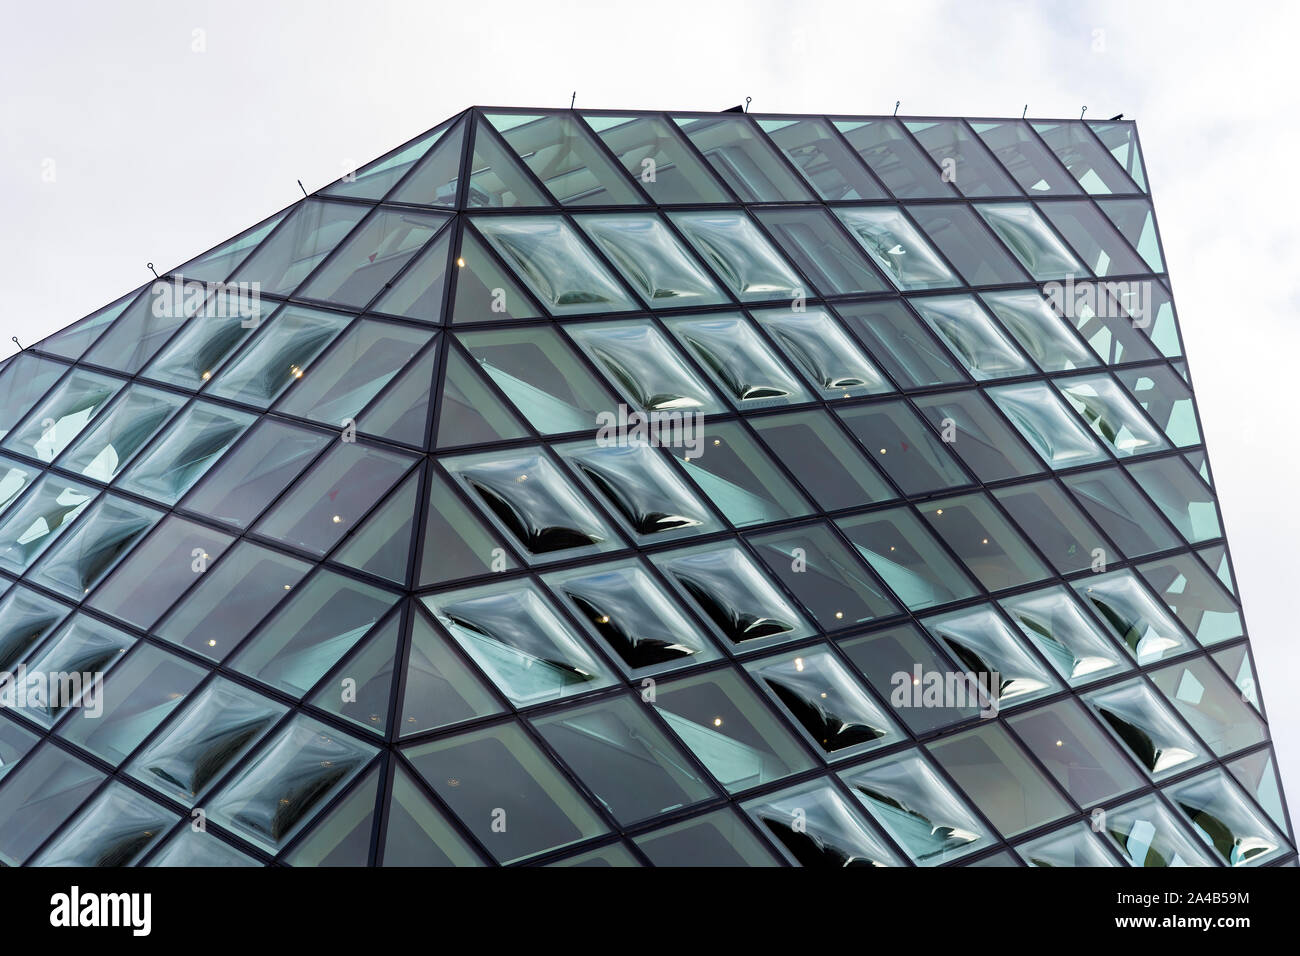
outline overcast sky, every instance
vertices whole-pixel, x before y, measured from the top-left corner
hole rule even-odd
[[[1294,613],[1300,515],[1289,503],[1300,467],[1292,403],[1300,356],[1300,297],[1295,280],[1300,241],[1294,174],[1300,151],[1294,38],[1300,30],[1300,6],[1288,3],[1112,2],[717,2],[424,2],[265,0],[2,3],[0,42],[0,357],[70,323],[148,279],[147,261],[169,269],[299,198],[298,178],[311,191],[470,105],[566,106],[575,90],[579,107],[715,110],[752,98],[754,111],[879,113],[962,115],[1051,117],[1126,115],[1137,120],[1220,501],[1287,791],[1300,794],[1300,697],[1290,685],[1300,668]]]

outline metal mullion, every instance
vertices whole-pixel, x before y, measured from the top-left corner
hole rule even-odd
[[[448,136],[465,127],[465,119],[472,111],[468,108],[403,143],[361,167],[372,166],[398,155],[404,150],[441,127],[442,131],[434,142],[429,145],[416,159],[411,162],[410,167],[395,180],[392,185],[377,201],[381,203],[391,200],[393,196],[397,195],[408,182],[414,180],[416,172],[432,154],[436,149],[446,144]],[[454,214],[458,205],[451,207],[427,207],[442,209]],[[466,143],[462,137],[461,149],[463,154]],[[409,204],[424,208],[426,204]]]
[[[564,205],[540,178],[523,158],[487,118],[489,112],[494,113],[498,110],[478,107],[472,107],[477,118],[475,144],[477,146],[477,132],[486,130],[486,135],[516,163],[518,169],[537,190],[540,196],[550,199],[550,205],[538,207],[534,206],[521,206],[519,210],[536,211],[546,210],[549,214],[564,210]]]
[[[501,273],[514,285],[528,307],[537,314],[531,317],[484,320],[477,322],[456,323],[454,313],[456,295],[450,293],[444,306],[444,324],[449,331],[455,328],[478,331],[539,324],[558,320],[541,302],[525,282],[518,277],[516,270],[506,263],[494,246],[477,227],[476,222],[486,210],[476,210],[472,212],[464,212],[459,215],[461,228],[457,237],[454,257],[458,270],[466,232]],[[530,218],[540,215],[555,215],[548,207],[547,211],[527,214]],[[458,289],[461,274],[456,272],[456,285]]]
[[[377,791],[376,802],[384,796],[383,784],[385,777],[385,765],[389,757],[383,747],[379,747],[376,753],[366,760],[358,771],[327,800],[312,807],[309,815],[302,820],[298,832],[284,842],[274,853],[275,861],[289,867],[287,857],[305,844],[326,821],[329,816],[355,794],[359,793],[371,774],[377,774]],[[372,811],[369,845],[373,846],[374,832],[378,822],[378,811]],[[366,866],[371,865],[372,853],[368,851]]]
[[[852,146],[845,135],[840,131],[835,122],[829,115],[820,115],[815,118],[822,121],[830,131],[832,139],[838,142],[866,174],[869,180],[879,188],[881,195],[879,199],[854,200],[868,203],[875,202],[898,201],[893,193],[869,165],[858,150]]]

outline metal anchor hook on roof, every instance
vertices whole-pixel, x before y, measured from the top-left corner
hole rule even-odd
[[[744,112],[748,113],[749,106],[752,101],[752,97],[747,96],[745,99],[745,108]]]
[[[147,266],[150,270],[155,276],[155,278],[159,278],[159,274],[158,274],[154,265],[152,262],[147,262]]]
[[[1085,105],[1084,105],[1081,110],[1080,119],[1082,120],[1087,110],[1087,106]]]
[[[572,110],[576,102],[576,89],[572,94],[571,98],[570,109]]]
[[[1027,112],[1028,105],[1026,103],[1022,112],[1022,120],[1025,119]]]
[[[300,189],[303,193],[304,197],[307,197],[308,195],[300,179],[298,179],[297,182],[300,187]]]
[[[18,347],[20,351],[23,351],[24,349],[16,336],[11,336],[11,341],[15,343]]]
[[[895,107],[893,113],[895,117],[901,104],[901,101],[896,101]]]

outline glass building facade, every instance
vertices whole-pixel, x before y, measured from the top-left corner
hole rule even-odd
[[[0,863],[7,865],[785,865],[1294,866],[1295,851],[1133,123],[495,109],[473,108],[0,364]]]

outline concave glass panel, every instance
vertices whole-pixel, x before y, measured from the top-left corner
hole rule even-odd
[[[284,727],[235,777],[213,795],[207,806],[210,819],[270,853],[278,852],[326,806],[375,754],[377,750],[301,714]]]
[[[808,514],[811,510],[802,496],[777,467],[758,443],[753,440],[738,422],[724,422],[708,427],[708,439],[701,448],[674,446],[669,450],[682,461],[688,476],[734,526],[743,527]]]
[[[567,221],[557,216],[518,216],[514,217],[477,217],[473,223],[513,270],[553,314],[627,311],[638,307],[608,270],[602,265]]]
[[[189,511],[242,529],[247,527],[301,472],[330,441],[330,436],[269,418],[259,421],[246,440],[220,462],[184,500],[181,506]]]
[[[965,377],[941,346],[927,332],[918,317],[900,299],[865,303],[843,304],[836,307],[842,322],[857,334],[884,369],[905,390],[922,387],[967,381]]]
[[[644,443],[616,443],[598,438],[595,443],[577,443],[555,448],[588,487],[599,493],[627,530],[642,544],[723,530],[723,526],[658,448]]]
[[[1123,553],[1130,558],[1171,549],[1181,544],[1178,534],[1168,526],[1120,469],[1110,468],[1067,475],[1063,480],[1080,505]]]
[[[304,298],[317,299],[360,308],[371,302],[395,277],[447,220],[443,215],[379,207],[297,294]]]
[[[222,678],[218,678],[185,701],[185,709],[126,766],[126,773],[180,803],[192,806],[201,794],[255,745],[286,710],[285,706]]]
[[[231,668],[298,698],[302,697],[337,663],[349,652],[396,601],[397,595],[352,580],[330,571],[320,571],[290,597],[228,663]]]
[[[639,214],[602,213],[579,216],[577,222],[590,239],[600,248],[650,308],[720,304],[729,301],[656,214]]]
[[[621,546],[620,538],[561,469],[539,448],[490,452],[470,457],[443,460],[448,470],[462,481],[480,507],[510,533],[527,554],[538,560],[553,560],[615,549]]]
[[[1088,275],[1087,271],[1070,250],[1054,233],[1033,205],[1026,203],[998,203],[994,204],[976,204],[975,208],[1035,279],[1041,281]]]
[[[422,599],[439,623],[452,636],[506,697],[518,707],[564,698],[609,685],[615,677],[534,583],[527,579],[520,579],[461,591],[446,592]]]
[[[654,578],[636,558],[605,565],[590,566],[544,575],[543,580],[611,651],[615,660],[627,674],[634,677],[671,670],[717,658],[719,653],[705,633],[681,610],[681,601]]]
[[[893,499],[897,496],[875,467],[846,435],[827,412],[820,409],[754,418],[750,422],[777,460],[784,461],[795,477],[823,510],[832,511]]]
[[[1126,469],[1169,520],[1190,543],[1196,544],[1221,537],[1222,531],[1213,494],[1186,461],[1177,457],[1168,457],[1127,465]]]
[[[8,509],[0,526],[0,566],[15,574],[24,572],[87,506],[97,492],[90,486],[68,481],[52,473],[42,477],[19,503]]]
[[[669,329],[711,375],[718,387],[739,407],[761,407],[810,401],[811,397],[799,381],[756,331],[750,319],[738,312],[667,320]]]
[[[6,456],[0,455],[0,515],[33,483],[38,474],[37,468],[19,462]]]
[[[1096,575],[1073,584],[1080,598],[1108,628],[1112,636],[1129,649],[1141,666],[1191,650],[1189,642],[1169,613],[1143,587],[1132,571],[1122,570],[1103,575]]]
[[[236,358],[222,369],[212,382],[210,393],[216,396],[266,409],[287,389],[306,375],[317,357],[351,321],[345,316],[289,305],[276,313],[264,331]]]
[[[103,774],[65,751],[47,744],[28,758],[16,771],[4,778],[5,786],[0,791],[0,862],[8,866],[19,866],[76,810],[104,778]]]
[[[754,209],[754,214],[801,273],[809,278],[817,292],[824,296],[887,291],[890,287],[878,274],[860,248],[854,245],[827,210],[813,207],[759,207]]]
[[[735,645],[765,646],[809,636],[813,633],[812,627],[747,553],[735,544],[723,542],[652,555],[652,560],[679,589],[691,599],[703,618],[711,623],[717,633]]]
[[[826,780],[816,780],[744,804],[744,809],[793,863],[804,867],[831,868],[905,866],[862,812]]]
[[[570,112],[541,115],[486,114],[486,118],[557,200],[567,205],[589,205],[638,204],[643,202],[629,176],[615,166],[594,141],[581,122]]]
[[[848,398],[893,391],[893,387],[837,321],[825,309],[814,308],[801,311],[771,309],[753,312],[753,316],[769,334],[790,361],[802,371],[824,398]]]
[[[1036,289],[983,293],[980,298],[1043,371],[1054,372],[1093,367],[1099,364],[1097,358],[1072,332]]]
[[[912,611],[974,596],[976,591],[972,583],[940,546],[910,510],[899,508],[836,521],[839,528],[901,601]]]
[[[131,375],[138,373],[163,346],[182,324],[188,321],[208,321],[209,316],[226,315],[231,308],[247,317],[258,314],[260,291],[256,285],[242,284],[214,289],[203,283],[186,281],[170,275],[154,281],[122,314],[80,361]]]
[[[968,701],[984,710],[996,711],[1001,707],[1017,705],[1060,689],[1059,683],[1028,650],[1018,636],[992,606],[988,604],[924,619],[923,623],[937,642],[965,667]],[[996,692],[996,699],[987,699],[991,692]],[[989,686],[995,678],[998,686]]]
[[[925,204],[908,206],[908,211],[928,237],[966,281],[967,285],[976,286],[1025,282],[1026,274],[982,221],[964,204],[943,205]]]
[[[670,212],[670,219],[681,230],[696,252],[714,271],[741,302],[802,299],[808,292],[806,283],[789,265],[742,210]]]
[[[117,393],[123,383],[117,379],[77,369],[61,381],[45,400],[36,405],[24,423],[9,432],[3,443],[5,448],[47,463],[52,461],[70,445]]]
[[[1132,182],[1085,124],[1079,121],[1057,123],[1032,123],[1033,128],[1082,187],[1090,194],[1133,193],[1138,191]]]
[[[224,678],[219,677],[186,701],[184,710],[128,764],[126,770],[131,776],[177,801],[192,806],[204,792],[258,743],[286,711],[286,707]]]
[[[644,411],[721,412],[725,408],[707,383],[686,363],[673,344],[652,323],[642,320],[619,320],[611,322],[586,323],[568,326],[567,331],[579,346],[606,374],[633,406]]]
[[[205,314],[197,320],[188,322],[180,333],[174,337],[141,373],[144,377],[194,391],[198,390],[222,368],[229,357],[259,328],[266,317],[261,313],[272,306],[264,306],[258,301],[256,309],[248,309],[251,314],[243,315],[238,309],[218,308],[219,314]],[[218,296],[212,300],[218,307],[232,302],[232,296]]]
[[[986,380],[1034,373],[1033,367],[1022,355],[1011,340],[991,319],[973,295],[913,298],[909,302],[918,312],[976,380]]]
[[[930,745],[929,753],[1005,837],[1012,838],[1072,814],[1072,807],[1057,791],[1050,780],[1028,758],[1003,727],[995,723],[987,723],[981,727]]]
[[[431,788],[502,865],[600,835],[608,828],[549,758],[517,724],[509,723],[406,749],[403,753]]]
[[[291,866],[338,867],[359,867],[368,865],[371,854],[371,835],[377,824],[376,813],[376,801],[381,781],[381,774],[377,766],[371,768],[358,784],[350,788],[346,796],[312,824],[307,836],[296,844],[282,859]]]
[[[6,719],[0,722],[0,780],[40,741],[36,735],[21,727],[15,722]]]
[[[536,729],[551,748],[565,761],[618,823],[625,826],[689,806],[715,796],[715,791],[689,762],[679,747],[650,719],[643,707],[624,695],[611,700],[555,713],[533,721]]]
[[[1132,250],[1114,226],[1087,200],[1038,203],[1039,210],[1061,233],[1095,274],[1099,276],[1146,273],[1150,270]]]
[[[203,668],[150,645],[142,645],[115,668],[91,707],[86,699],[59,728],[59,735],[115,766],[121,763],[186,697],[200,682],[207,673]]]
[[[338,180],[321,190],[323,195],[364,199],[375,201],[382,199],[428,153],[441,141],[453,124],[448,122],[358,169],[351,170]],[[454,204],[454,193],[451,198]]]
[[[1005,598],[999,602],[1004,611],[1070,686],[1075,687],[1131,669],[1131,665],[1107,637],[1096,622],[1086,614],[1064,586],[1055,586]]]
[[[776,202],[786,200],[802,201],[813,198],[797,177],[786,165],[779,154],[754,127],[748,117],[732,115],[714,115],[706,117],[679,116],[672,118],[718,174],[743,202]]]
[[[663,684],[658,689],[654,705],[673,731],[729,793],[736,793],[813,768],[813,762],[790,733],[770,713],[760,699],[739,677],[735,671],[727,669]]]
[[[824,201],[887,199],[887,195],[865,169],[849,147],[833,132],[829,123],[821,118],[804,118],[796,120],[758,120],[758,125],[782,151]]]
[[[1247,799],[1222,769],[1167,788],[1166,794],[1179,810],[1184,813],[1196,832],[1214,851],[1226,866],[1259,866],[1281,855],[1289,849],[1287,841]]]
[[[158,530],[133,550],[90,599],[90,606],[148,631],[159,617],[207,571],[208,567],[220,557],[233,541],[231,536],[170,514],[163,521]]]
[[[1214,866],[1214,857],[1209,854],[1155,795],[1150,795],[1125,806],[1106,812],[1104,827],[1123,857],[1132,867],[1165,867]]]
[[[1106,460],[1106,453],[1070,412],[1063,402],[1046,383],[1031,382],[1022,384],[1000,386],[989,390],[988,394],[1025,439],[1052,469],[1066,468]]]
[[[673,126],[659,115],[608,115],[584,114],[583,118],[624,167],[629,176],[635,177],[654,201],[660,204],[728,202],[730,197],[703,162],[698,159]]]
[[[875,465],[889,475],[905,494],[912,495],[971,484],[960,466],[942,442],[930,432],[923,421],[901,400],[837,409],[841,420],[866,448]]]
[[[842,771],[841,777],[857,799],[918,865],[931,866],[957,859],[992,842],[993,838],[965,801],[939,776],[928,761],[914,750],[858,768]]]
[[[1084,701],[1128,750],[1137,763],[1156,780],[1190,769],[1208,760],[1209,756],[1159,695],[1139,678],[1084,695]]]
[[[900,290],[908,291],[961,286],[961,280],[956,277],[898,207],[835,207],[835,213],[868,253],[877,265]]]
[[[24,351],[9,359],[0,369],[0,437],[4,437],[46,393],[56,380],[68,370],[68,366],[45,358],[31,351]]]
[[[897,121],[892,119],[872,121],[837,121],[833,124],[887,188],[898,198],[943,198],[955,196],[953,189],[942,176],[941,172]]]
[[[75,600],[82,600],[143,537],[164,514],[116,496],[107,495],[102,497],[89,509],[73,530],[50,549],[31,572],[31,580]]]
[[[1166,366],[1161,365],[1117,371],[1116,375],[1134,399],[1152,418],[1172,443],[1181,448],[1200,445],[1201,439],[1192,392],[1185,382]]]
[[[83,700],[93,710],[102,701],[103,678],[135,643],[136,639],[124,632],[78,612],[71,618],[34,654],[26,662],[26,694],[13,701],[14,710],[48,728],[57,718]]]
[[[1027,194],[1034,195],[1079,194],[1079,188],[1025,121],[972,123],[971,127],[1007,171]]]
[[[298,481],[255,526],[255,533],[274,539],[322,557],[350,530],[360,524],[370,510],[398,481],[412,463],[410,458],[354,442],[337,442],[317,463],[312,470]]]
[[[967,198],[1019,195],[1019,190],[963,120],[941,120],[937,121],[912,121],[904,124],[943,172],[945,181],[953,183]]]
[[[1265,749],[1227,763],[1227,767],[1234,777],[1259,803],[1278,826],[1290,829],[1283,807],[1280,784],[1271,750]]]
[[[127,866],[138,860],[178,819],[176,815],[120,783],[113,782],[93,799],[53,841],[49,843],[31,860],[29,865],[43,867],[112,867]]]
[[[1204,656],[1185,663],[1171,665],[1151,673],[1151,679],[1196,733],[1219,758],[1267,741],[1267,729],[1261,717],[1247,704],[1238,688],[1224,677]]]
[[[988,497],[981,495],[968,496],[931,501],[917,508],[933,529],[985,587],[991,591],[1024,585],[1048,577],[1050,573],[1027,543],[1007,521]]]
[[[1041,463],[978,390],[922,396],[916,399],[915,404],[956,454],[981,481],[988,482],[1040,473],[1044,470]]]
[[[888,700],[892,713],[918,735],[978,716],[978,694],[968,693],[972,689],[964,679],[960,684],[964,692],[945,701],[946,674],[956,674],[953,663],[940,655],[913,624],[908,623],[840,642],[840,649],[865,677],[881,698]]]
[[[138,385],[130,385],[116,403],[98,419],[92,428],[79,438],[59,462],[60,467],[108,484],[124,469],[138,451],[148,443],[183,402],[179,396]],[[0,501],[5,497],[0,490]]]
[[[800,602],[819,628],[826,632],[863,623],[900,612],[898,608],[872,574],[824,523],[752,536],[749,540],[772,574],[784,583]]]
[[[50,632],[69,610],[67,606],[21,585],[16,585],[0,598],[0,672],[11,673],[14,666]],[[6,770],[9,759],[5,758],[3,745],[0,743],[0,776]],[[0,722],[0,739],[10,725]],[[0,687],[0,701],[5,698],[5,688]]]
[[[1107,735],[1087,713],[1076,699],[1064,699],[1043,707],[1009,716],[1008,723],[1025,746],[1055,778],[1058,784],[1083,808],[1093,807],[1140,787],[1145,782]]]
[[[231,281],[259,283],[256,287],[262,292],[285,296],[297,288],[308,275],[351,231],[372,207],[368,205],[305,199],[289,213],[281,226],[239,268]]]
[[[352,324],[333,348],[277,406],[276,411],[342,426],[355,422],[355,418],[432,337],[432,332],[369,320],[361,320]]]
[[[811,742],[831,759],[843,759],[903,740],[905,735],[838,658],[827,649],[813,649],[789,652],[750,663],[745,667],[758,683],[778,702],[792,722],[803,729]]]
[[[1240,608],[1216,577],[1191,554],[1181,554],[1140,566],[1138,570],[1146,581],[1199,643],[1209,645],[1241,636],[1244,632]]]
[[[1120,865],[1104,849],[1099,837],[1094,834],[1087,823],[1077,823],[1019,845],[1015,850],[1029,866],[1049,868],[1080,867],[1116,867]]]
[[[547,434],[593,429],[598,424],[598,412],[616,408],[617,404],[612,394],[579,360],[572,350],[552,327],[461,333],[459,338],[481,370],[490,377],[534,427]],[[440,436],[444,426],[440,421]]]

